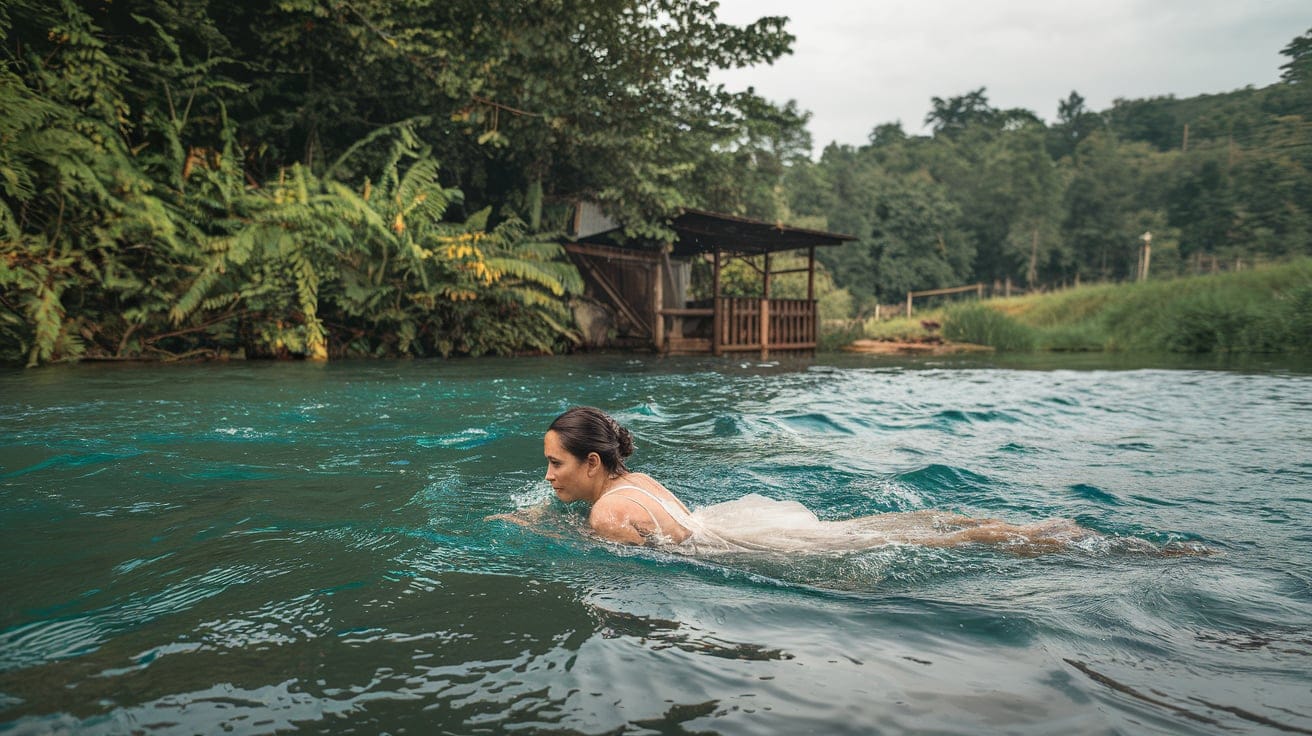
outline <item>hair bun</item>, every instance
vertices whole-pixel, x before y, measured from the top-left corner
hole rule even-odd
[[[628,458],[634,451],[633,437],[630,431],[623,427],[616,424],[617,446],[617,452],[620,458]]]
[[[550,426],[548,431],[555,431],[563,447],[576,458],[583,461],[592,453],[597,453],[606,469],[611,473],[620,474],[628,472],[623,460],[634,452],[633,435],[606,413],[593,407],[573,407],[557,417]]]

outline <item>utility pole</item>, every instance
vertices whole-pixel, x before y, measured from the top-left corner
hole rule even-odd
[[[1141,237],[1143,244],[1140,252],[1139,265],[1139,271],[1137,280],[1142,282],[1147,280],[1150,268],[1151,250],[1151,243],[1152,237],[1151,232],[1146,231]]]

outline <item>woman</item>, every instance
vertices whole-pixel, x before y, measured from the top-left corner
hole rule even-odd
[[[899,543],[942,546],[982,543],[1016,545],[1019,551],[1043,551],[1096,535],[1068,520],[1054,520],[1019,526],[993,519],[977,519],[936,511],[879,514],[843,521],[822,521],[798,502],[775,501],[756,494],[692,511],[660,483],[646,474],[629,471],[623,461],[633,453],[633,435],[605,413],[592,407],[575,407],[556,418],[545,433],[546,479],[562,502],[582,501],[590,505],[589,525],[602,539],[629,544],[654,544],[689,554],[744,551],[809,552],[849,551]]]

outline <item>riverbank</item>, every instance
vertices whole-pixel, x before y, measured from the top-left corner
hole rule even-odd
[[[971,353],[987,353],[994,352],[994,348],[983,345],[945,341],[939,338],[930,337],[923,339],[889,340],[861,339],[856,340],[841,349],[847,352],[888,355],[945,355]]]
[[[1126,284],[1099,284],[1025,296],[974,301],[920,312],[910,318],[865,323],[858,343],[888,342],[887,351],[899,351],[897,345],[940,341],[946,345],[984,345],[1000,351],[1069,351],[1217,353],[1303,353],[1312,351],[1312,258],[1247,271]]]

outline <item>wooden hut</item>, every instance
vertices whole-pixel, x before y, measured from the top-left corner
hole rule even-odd
[[[814,286],[816,248],[856,240],[853,236],[810,230],[687,208],[671,221],[676,240],[665,244],[616,244],[617,225],[594,205],[585,203],[576,207],[571,236],[573,240],[564,246],[587,284],[587,295],[613,314],[613,325],[606,332],[606,345],[650,350],[668,354],[704,354],[755,353],[763,359],[778,353],[814,354],[819,328]],[[760,296],[747,297],[722,295],[722,268],[733,258],[747,258],[761,278]],[[777,298],[771,294],[771,279],[781,273],[807,272],[806,298]],[[694,260],[709,262],[712,282],[711,297],[690,301],[689,292]],[[806,267],[783,270],[772,270],[772,255],[791,251],[806,252]]]

